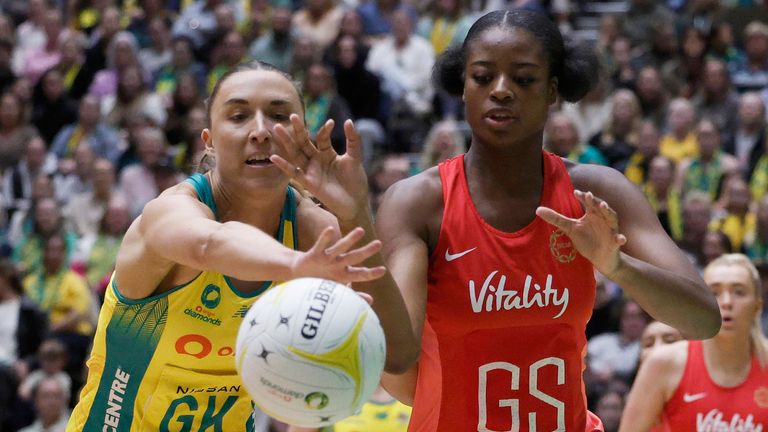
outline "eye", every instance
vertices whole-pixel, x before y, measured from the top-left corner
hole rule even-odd
[[[238,113],[240,112],[230,115],[229,118],[230,120],[236,122],[240,122],[246,119],[248,117],[243,113]]]
[[[289,120],[289,116],[288,114],[280,113],[274,113],[270,116],[275,120],[281,122],[287,121]]]
[[[519,78],[515,78],[515,81],[518,85],[523,86],[528,86],[532,84],[536,81],[535,78],[525,77],[521,77]]]
[[[479,74],[473,74],[472,77],[474,81],[480,85],[485,85],[489,84],[492,80],[493,77],[489,74],[481,74],[477,73]]]

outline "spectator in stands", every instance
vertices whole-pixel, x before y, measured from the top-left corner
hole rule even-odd
[[[125,67],[119,77],[116,95],[107,97],[101,102],[105,113],[105,122],[112,127],[122,127],[127,124],[128,118],[140,115],[146,118],[156,127],[164,127],[167,117],[167,113],[161,97],[148,89],[143,78],[143,73],[138,65]]]
[[[747,184],[741,177],[733,176],[724,181],[722,196],[718,206],[720,209],[713,218],[710,229],[716,231],[720,231],[727,235],[730,241],[732,248],[729,252],[740,252],[748,234],[753,233],[756,225],[756,217],[754,213],[751,209],[751,195]]]
[[[181,14],[176,20],[172,29],[172,34],[174,37],[183,35],[191,39],[196,50],[203,47],[211,36],[215,33],[217,25],[215,10],[225,0],[196,0],[185,8]],[[243,13],[239,6],[234,6],[238,3],[232,2],[227,2],[235,8],[235,22],[239,21],[243,18]]]
[[[576,104],[568,103],[564,103],[561,108],[562,112],[568,115],[577,127],[580,142],[587,143],[592,137],[601,132],[604,126],[610,119],[613,107],[607,92],[609,87],[608,81],[602,78],[597,84],[585,97]]]
[[[693,130],[695,118],[694,109],[690,102],[683,98],[675,99],[670,103],[666,121],[666,127],[669,132],[663,136],[660,145],[660,152],[677,163],[688,157],[693,157],[698,155],[698,144],[696,140],[696,136]]]
[[[588,144],[582,144],[580,141],[578,131],[574,122],[568,115],[561,112],[550,113],[545,131],[545,138],[544,145],[545,149],[562,157],[579,163],[590,164],[607,165],[607,160],[598,149]]]
[[[703,238],[702,247],[702,252],[705,258],[700,269],[701,272],[710,263],[721,256],[721,255],[731,253],[733,249],[731,242],[728,236],[721,231],[717,231],[709,230]]]
[[[37,202],[44,198],[55,198],[55,190],[52,176],[42,175],[32,178],[31,187],[31,198],[23,203],[24,205],[18,207],[9,220],[7,234],[7,242],[13,248],[19,243],[24,235],[32,230],[34,225],[34,210]]]
[[[656,212],[659,221],[666,232],[673,238],[680,238],[682,231],[680,204],[680,197],[679,193],[675,188],[674,182],[676,170],[674,161],[662,155],[658,155],[651,160],[648,170],[648,178],[643,187],[643,192],[653,208]]]
[[[24,154],[26,146],[30,139],[38,134],[37,130],[25,121],[25,114],[19,98],[14,93],[5,93],[0,98],[0,172],[5,172],[5,170],[18,164]]]
[[[754,91],[758,91],[768,86],[768,25],[763,22],[753,21],[744,29],[744,49],[746,56],[739,61],[732,63],[732,77],[734,85],[739,92]]]
[[[120,77],[128,67],[139,65],[138,54],[138,45],[133,35],[125,31],[121,31],[114,36],[107,47],[106,53],[106,59],[107,67],[98,71],[95,76],[87,93],[95,96],[101,100],[103,105],[102,112],[108,112],[108,109],[104,105],[106,98],[116,94],[118,85],[118,81]]]
[[[85,51],[85,39],[83,35],[78,33],[70,33],[62,36],[61,49],[61,59],[55,67],[62,75],[64,80],[64,90],[75,100],[86,91],[89,84],[86,81],[86,74],[84,73]]]
[[[2,181],[2,200],[8,213],[7,215],[10,219],[17,210],[29,208],[32,197],[32,180],[38,176],[52,176],[57,168],[56,158],[46,150],[45,144],[41,137],[37,136],[30,139],[26,147],[24,158],[17,164],[6,171]]]
[[[54,68],[45,72],[36,86],[34,92],[34,103],[32,115],[32,122],[38,130],[45,141],[50,144],[63,127],[76,121],[78,111],[77,102],[70,97],[64,87],[63,75],[58,69]]]
[[[56,339],[50,338],[41,343],[37,354],[37,358],[40,364],[40,368],[31,372],[21,381],[18,391],[21,398],[28,401],[32,399],[34,389],[46,378],[52,378],[58,380],[68,396],[72,390],[72,383],[70,377],[66,374],[65,369],[67,362],[67,350],[66,346]]]
[[[759,268],[768,265],[768,194],[764,194],[757,199],[756,222],[755,230],[747,238],[745,244],[746,255],[748,256],[755,266]]]
[[[593,376],[599,383],[606,384],[615,378],[626,380],[630,379],[636,368],[640,350],[640,338],[645,327],[651,319],[634,301],[626,300],[621,307],[619,329],[618,333],[605,333],[595,336],[589,340],[587,348],[588,352],[587,362]]]
[[[272,27],[270,31],[262,35],[252,42],[249,48],[250,57],[254,59],[272,64],[281,70],[288,71],[291,66],[291,61],[295,36],[292,31],[291,24],[291,10],[284,7],[275,7],[272,13]]]
[[[148,34],[152,44],[144,48],[140,49],[138,56],[139,62],[144,70],[151,76],[155,76],[161,69],[170,63],[173,53],[169,27],[166,19],[159,17],[155,17],[149,23]]]
[[[710,37],[709,44],[709,54],[716,58],[724,61],[729,64],[740,61],[744,54],[737,48],[734,37],[732,24],[726,21],[722,21],[714,24]]]
[[[61,12],[53,8],[46,11],[44,15],[43,26],[45,34],[45,43],[38,47],[30,50],[26,55],[21,73],[23,75],[33,83],[37,82],[44,72],[57,65],[61,58],[61,40],[63,35],[62,18]]]
[[[387,189],[392,185],[398,181],[407,178],[411,172],[411,163],[407,156],[403,154],[390,153],[376,160],[369,176],[370,193],[370,198],[373,210],[376,211]]]
[[[170,38],[170,29],[169,25],[173,22],[172,20],[175,16],[175,11],[170,10],[169,3],[162,0],[140,0],[136,2],[139,9],[135,11],[126,29],[133,34],[142,50],[150,48],[158,41],[154,39],[152,28],[156,19],[164,20],[166,29]]]
[[[446,160],[466,152],[467,148],[465,137],[459,129],[456,121],[452,120],[445,120],[435,124],[431,129],[425,138],[419,162],[419,171],[424,171]]]
[[[618,89],[623,88],[632,89],[635,87],[635,83],[637,76],[637,71],[632,67],[631,46],[629,39],[623,36],[619,36],[611,45],[610,57],[608,60],[610,74],[613,87]]]
[[[184,138],[187,126],[186,122],[189,111],[193,108],[203,104],[203,98],[200,90],[196,83],[194,76],[188,73],[182,73],[177,78],[177,84],[168,103],[167,114],[167,120],[164,129],[168,142],[174,145],[184,140]]]
[[[12,430],[11,425],[14,417],[13,408],[16,398],[16,384],[25,378],[35,358],[38,348],[47,332],[47,317],[28,297],[24,296],[22,286],[17,269],[9,259],[0,259],[0,430]]]
[[[187,114],[183,132],[178,138],[176,142],[171,143],[174,147],[175,154],[173,156],[174,164],[182,171],[189,174],[195,171],[200,160],[205,150],[203,142],[200,133],[206,126],[206,116],[204,107],[200,106],[194,106]]]
[[[43,310],[48,313],[51,335],[66,346],[68,354],[67,371],[76,389],[82,384],[82,369],[93,332],[95,320],[92,295],[83,277],[70,268],[66,254],[66,245],[64,235],[55,232],[45,240],[42,266],[28,274],[23,281],[25,293]]]
[[[730,140],[725,143],[723,147],[724,151],[733,155],[738,159],[744,178],[750,180],[760,158],[765,154],[766,128],[766,108],[759,94],[754,92],[749,92],[742,95],[739,100],[738,119],[735,131]]]
[[[736,129],[738,114],[739,96],[732,87],[728,70],[726,63],[720,59],[710,58],[705,63],[702,81],[699,91],[692,100],[698,115],[712,119],[725,142],[730,140]]]
[[[59,170],[54,177],[54,184],[56,191],[56,198],[62,203],[67,202],[75,195],[86,192],[91,191],[93,187],[92,185],[95,157],[94,153],[88,145],[79,145],[75,151],[72,159],[63,159],[59,161]]]
[[[654,123],[650,121],[643,121],[639,129],[637,149],[632,154],[623,169],[624,175],[632,182],[638,185],[643,185],[647,181],[649,167],[652,159],[659,155],[661,135],[658,129]]]
[[[365,69],[365,57],[367,51],[360,41],[356,41],[352,36],[346,35],[341,37],[333,48],[333,52],[331,60],[338,94],[347,102],[354,119],[369,119],[380,120],[379,108],[381,103],[380,82],[376,75]]]
[[[73,123],[62,128],[51,143],[51,152],[58,159],[72,158],[76,149],[82,144],[88,145],[97,157],[106,158],[113,162],[117,161],[125,146],[122,138],[117,131],[102,120],[99,101],[95,96],[87,95],[80,100],[77,122]]]
[[[11,57],[14,45],[11,39],[0,37],[0,94],[4,94],[16,79],[15,75],[11,68]]]
[[[722,151],[720,133],[712,120],[704,118],[697,123],[695,132],[699,150],[699,155],[694,157],[685,159],[678,167],[679,185],[682,195],[694,190],[707,192],[712,200],[718,199],[722,180],[732,175],[740,175],[739,164],[735,157]]]
[[[449,46],[455,44],[463,43],[469,29],[473,23],[476,17],[467,13],[465,9],[465,3],[460,0],[437,0],[430,5],[428,11],[418,20],[416,28],[416,33],[431,43],[435,54],[439,55]]]
[[[321,54],[317,49],[311,39],[301,36],[296,38],[291,55],[291,60],[289,70],[290,73],[297,82],[303,82],[306,74],[310,66],[321,59]]]
[[[184,73],[191,74],[195,79],[197,85],[201,91],[205,88],[205,67],[194,59],[192,42],[189,38],[182,36],[178,36],[173,38],[172,45],[172,57],[170,63],[160,69],[154,77],[154,91],[161,96],[166,96],[172,94],[176,87],[178,78]]]
[[[633,57],[631,63],[635,70],[640,70],[646,67],[652,67],[660,70],[664,64],[677,58],[678,54],[679,46],[675,31],[674,23],[670,21],[660,21],[652,24],[651,29],[651,36],[648,43],[640,46],[634,47],[641,52]]]
[[[660,23],[672,23],[676,20],[674,14],[661,2],[654,0],[631,0],[629,9],[624,20],[624,32],[630,39],[633,46],[637,46],[651,40],[652,30],[654,26]]]
[[[329,120],[333,120],[336,126],[331,133],[331,142],[337,153],[342,154],[346,152],[346,139],[342,126],[345,120],[352,116],[346,101],[335,92],[333,77],[328,67],[321,63],[314,63],[308,70],[304,81],[303,88],[305,111],[305,120],[308,131],[313,139],[321,127]]]
[[[40,48],[46,43],[46,35],[44,27],[46,16],[48,9],[45,0],[29,0],[27,3],[26,19],[17,26],[14,34],[15,48],[12,57],[12,68],[16,75],[22,75],[24,68],[24,64],[30,53],[31,52]]]
[[[225,3],[217,5],[214,11],[216,22],[215,30],[206,40],[205,44],[196,51],[198,59],[210,68],[221,63],[223,52],[228,49],[224,40],[229,35],[234,32],[240,34],[237,27],[233,5]],[[243,45],[244,41],[239,43]]]
[[[102,12],[99,18],[98,26],[91,32],[89,40],[89,46],[86,50],[86,60],[84,64],[84,71],[86,86],[86,91],[90,91],[94,79],[96,74],[106,68],[111,66],[111,62],[112,50],[111,46],[115,37],[121,31],[120,12],[115,6],[108,6]],[[73,97],[80,97],[82,94],[73,93]],[[100,88],[98,92],[103,92]],[[99,87],[104,86],[101,83]],[[99,96],[103,93],[98,93]]]
[[[157,196],[159,192],[155,180],[155,170],[161,158],[165,156],[166,146],[165,138],[162,132],[156,128],[146,128],[137,134],[137,151],[140,163],[127,166],[121,171],[119,179],[119,187],[124,194],[130,206],[131,218],[138,216],[148,202]]]
[[[619,427],[624,406],[624,394],[616,390],[609,390],[598,397],[594,413],[602,420],[603,426],[603,432],[617,432]]]
[[[379,39],[385,37],[394,31],[394,21],[396,12],[402,7],[414,23],[418,15],[413,7],[407,4],[401,4],[400,0],[367,0],[359,6],[358,12],[362,20],[364,34],[374,39]]]
[[[207,91],[211,92],[219,78],[245,60],[246,50],[242,36],[237,31],[232,31],[225,35],[219,46],[220,54],[216,64],[212,65],[212,68],[207,76]]]
[[[69,396],[59,381],[53,378],[46,378],[39,383],[34,392],[35,407],[37,414],[37,421],[30,426],[22,429],[18,432],[65,432],[70,413],[67,407],[68,406]]]
[[[648,119],[654,121],[658,127],[662,128],[665,124],[668,102],[668,97],[659,73],[657,68],[650,66],[646,66],[639,70],[636,87],[636,92],[642,111],[644,119]]]
[[[98,233],[84,237],[81,249],[86,260],[76,265],[84,268],[87,283],[92,292],[103,298],[105,290],[108,284],[115,266],[116,259],[120,244],[132,220],[130,216],[129,207],[125,199],[120,194],[114,194],[107,204],[106,209],[100,223]]]
[[[335,0],[306,0],[303,7],[293,13],[292,22],[293,28],[301,35],[307,37],[312,40],[319,50],[324,50],[329,47],[338,36],[341,22],[344,12]]]
[[[678,245],[689,257],[693,263],[702,269],[706,260],[702,247],[703,242],[708,231],[713,212],[712,205],[712,200],[707,193],[699,191],[692,191],[687,194],[683,200],[682,207],[682,237],[675,240]]]
[[[49,237],[60,234],[64,241],[65,251],[65,262],[69,262],[72,255],[77,245],[77,238],[75,234],[70,232],[63,232],[63,221],[59,204],[52,198],[42,198],[33,203],[31,210],[32,218],[32,229],[25,227],[21,239],[15,246],[13,257],[27,275],[43,269],[43,254],[45,243]]]
[[[423,127],[423,118],[431,113],[434,90],[431,80],[431,72],[435,59],[433,50],[429,42],[417,35],[412,34],[413,24],[409,13],[404,9],[399,9],[393,15],[393,33],[373,45],[366,61],[366,68],[378,76],[382,83],[382,89],[390,107],[385,115],[389,124],[394,121],[399,117],[417,122]],[[403,143],[404,150],[413,151],[414,143]],[[406,131],[403,135],[411,135],[412,131]],[[390,128],[397,127],[391,123]]]
[[[619,89],[611,96],[613,108],[611,116],[601,132],[593,137],[589,143],[600,151],[608,161],[609,166],[622,170],[637,146],[639,129],[642,119],[642,114],[638,100],[632,91],[625,89]]]
[[[681,42],[679,55],[667,60],[661,67],[661,71],[665,85],[672,95],[688,99],[698,92],[704,73],[706,49],[706,35],[692,26],[684,30]]]
[[[116,191],[115,179],[116,175],[114,165],[107,159],[97,159],[93,164],[92,189],[72,196],[64,205],[62,211],[65,229],[74,232],[80,237],[87,235],[95,235],[98,231],[108,203]]]

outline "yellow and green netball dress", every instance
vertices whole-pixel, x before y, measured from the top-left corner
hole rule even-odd
[[[240,381],[234,367],[234,345],[240,324],[248,309],[258,296],[276,283],[267,281],[260,289],[250,293],[239,292],[224,275],[212,272],[203,272],[190,282],[159,295],[140,300],[129,300],[122,296],[112,277],[100,315],[91,357],[87,363],[89,375],[81,394],[81,398],[71,417],[67,431],[109,432],[124,431],[195,431],[228,432],[253,430],[252,403]],[[296,202],[295,193],[289,186],[276,238],[289,248],[297,249],[295,225]],[[187,180],[195,186],[199,199],[217,213],[210,185],[204,175],[196,174]]]

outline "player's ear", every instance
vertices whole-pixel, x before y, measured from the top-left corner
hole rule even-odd
[[[558,81],[557,77],[552,77],[549,82],[547,98],[550,105],[555,103],[557,101],[558,91]]]

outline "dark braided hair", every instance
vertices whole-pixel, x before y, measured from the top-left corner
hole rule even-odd
[[[592,47],[585,44],[578,44],[568,39],[564,39],[556,25],[546,17],[536,12],[521,9],[519,10],[493,11],[479,18],[471,27],[463,43],[450,47],[438,58],[433,71],[433,80],[438,87],[453,95],[462,95],[464,87],[464,73],[466,57],[470,46],[482,33],[493,28],[513,29],[518,28],[529,32],[540,42],[548,60],[551,76],[558,79],[558,94],[566,101],[577,102],[593,88],[599,79],[599,61],[596,53]]]

